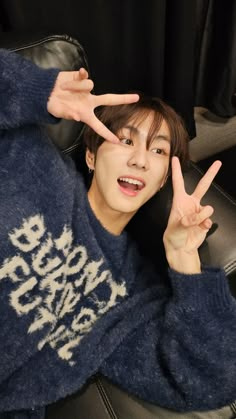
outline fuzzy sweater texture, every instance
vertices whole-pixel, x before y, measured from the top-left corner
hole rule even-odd
[[[106,231],[95,217],[89,205],[83,179],[69,159],[62,156],[40,127],[44,123],[53,123],[56,119],[48,114],[46,104],[58,73],[57,69],[43,70],[16,54],[5,50],[0,50],[0,418],[17,419],[40,419],[44,417],[44,407],[80,389],[95,373],[100,372],[129,392],[158,405],[182,411],[215,409],[231,403],[236,397],[236,303],[230,293],[224,271],[216,268],[206,268],[200,275],[185,275],[169,270],[167,283],[163,282],[152,268],[144,262],[126,232],[117,237]]]

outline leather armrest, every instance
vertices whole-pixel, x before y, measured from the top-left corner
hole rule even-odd
[[[145,419],[155,419],[159,417],[159,407],[141,400],[136,397],[129,395],[118,387],[114,385],[104,377],[100,376],[96,376],[93,381],[83,388],[83,390],[58,402],[47,407],[45,419]]]

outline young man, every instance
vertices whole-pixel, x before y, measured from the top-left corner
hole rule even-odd
[[[137,101],[137,95],[125,96],[95,96],[90,93],[93,85],[85,70],[71,73],[40,69],[15,54],[0,50],[0,89],[1,93],[0,122],[0,234],[1,241],[0,262],[0,320],[1,334],[0,357],[0,412],[13,418],[43,418],[45,406],[79,390],[92,375],[99,371],[130,392],[143,399],[164,407],[182,411],[217,409],[235,400],[236,303],[229,291],[224,273],[219,269],[201,267],[198,249],[211,225],[212,206],[201,206],[201,200],[220,167],[220,162],[215,162],[190,196],[185,191],[179,160],[184,163],[187,157],[186,133],[176,113],[160,100],[141,99],[137,104],[119,105]],[[164,236],[166,254],[169,265],[169,282],[165,283],[141,257],[125,230],[126,225],[139,208],[164,185],[170,170],[171,161],[174,197],[168,224]],[[89,130],[84,137],[87,145],[86,161],[93,174],[91,185],[87,192],[83,179],[70,160],[62,156],[37,124],[55,122],[55,117],[80,119],[97,132]],[[105,106],[97,119],[93,111],[98,105],[118,105],[110,109]]]

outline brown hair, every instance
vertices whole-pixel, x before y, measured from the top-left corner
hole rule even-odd
[[[148,146],[159,129],[163,120],[165,120],[170,131],[171,143],[171,151],[170,156],[178,156],[180,160],[181,165],[185,166],[189,160],[189,154],[188,147],[189,137],[184,125],[182,118],[176,113],[174,109],[159,98],[154,98],[142,95],[139,94],[140,98],[138,102],[132,104],[112,106],[107,106],[101,107],[96,110],[96,115],[100,121],[116,134],[132,119],[132,121],[136,120],[140,123],[146,118],[150,111],[154,112],[153,122],[150,128],[148,136]],[[96,154],[98,148],[104,141],[104,139],[94,132],[90,127],[86,126],[84,133],[84,142],[86,147],[92,152]]]

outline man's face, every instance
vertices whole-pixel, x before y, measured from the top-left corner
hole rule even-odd
[[[120,140],[120,144],[114,144],[107,141],[104,141],[97,151],[96,157],[87,150],[87,163],[91,166],[91,161],[94,169],[94,174],[91,186],[88,193],[90,205],[100,221],[106,226],[108,217],[118,218],[121,217],[124,221],[124,226],[144,203],[148,201],[164,184],[167,176],[169,166],[170,154],[170,134],[169,129],[164,119],[158,132],[156,133],[149,146],[147,146],[147,141],[149,130],[153,120],[153,113],[151,112],[141,123],[135,119],[135,122],[129,121],[125,127],[120,130],[117,134]]]

